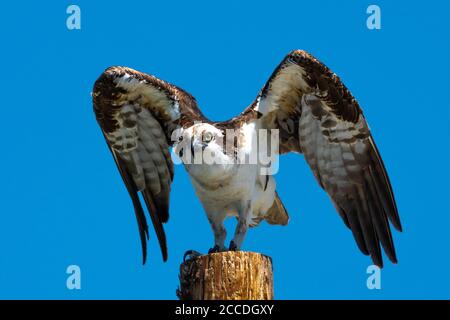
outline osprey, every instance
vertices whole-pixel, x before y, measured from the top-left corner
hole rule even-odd
[[[320,185],[327,193],[346,226],[351,230],[361,252],[370,256],[376,265],[383,266],[381,246],[392,263],[397,263],[390,225],[401,232],[401,225],[390,181],[360,106],[338,76],[307,52],[297,50],[288,54],[275,70],[252,104],[236,117],[224,122],[212,122],[202,114],[194,98],[187,92],[158,78],[126,67],[109,67],[96,81],[92,92],[95,115],[133,203],[142,245],[144,264],[146,260],[146,245],[148,238],[148,227],[139,195],[143,198],[158,238],[164,261],[168,260],[166,238],[163,226],[169,219],[169,195],[174,173],[170,147],[182,160],[211,225],[214,235],[214,244],[210,251],[239,250],[249,227],[255,226],[264,220],[271,224],[286,225],[289,219],[288,214],[276,191],[275,177],[266,170],[267,164],[245,162],[241,156],[250,157],[257,153],[261,143],[255,143],[254,131],[267,130],[270,137],[277,137],[277,154],[302,153]],[[236,216],[238,221],[233,239],[229,246],[225,246],[226,231],[223,222],[227,216]],[[185,160],[207,151],[220,161],[210,163]],[[230,143],[223,143],[228,137],[230,130],[235,134]]]

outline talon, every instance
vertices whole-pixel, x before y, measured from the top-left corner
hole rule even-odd
[[[215,247],[209,249],[208,254],[220,252],[221,250],[221,248],[217,245],[213,246]]]
[[[232,240],[230,243],[229,250],[232,251],[238,251],[238,248],[234,241]]]
[[[183,262],[186,262],[186,260],[190,260],[195,258],[199,256],[202,256],[200,255],[202,254],[197,251],[193,250],[190,250],[186,251],[183,257]]]

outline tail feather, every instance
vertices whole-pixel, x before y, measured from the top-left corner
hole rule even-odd
[[[276,191],[275,192],[275,197],[274,202],[272,206],[268,211],[265,217],[264,218],[269,224],[278,225],[287,225],[289,221],[289,217],[288,213]]]

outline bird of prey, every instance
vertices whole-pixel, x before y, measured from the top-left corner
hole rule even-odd
[[[146,260],[148,228],[139,193],[147,208],[158,238],[164,262],[167,258],[166,238],[163,226],[169,219],[169,195],[174,174],[172,151],[181,158],[214,232],[214,244],[210,251],[239,250],[249,227],[256,226],[262,221],[285,226],[290,218],[276,191],[275,177],[266,170],[267,164],[242,162],[242,155],[250,157],[258,152],[254,131],[265,130],[277,138],[278,154],[302,153],[320,186],[326,191],[345,225],[350,229],[361,252],[370,255],[375,265],[383,266],[381,247],[392,262],[397,262],[390,225],[401,231],[401,225],[390,181],[360,106],[338,76],[310,54],[300,49],[289,53],[276,68],[253,102],[239,115],[227,121],[217,122],[207,119],[200,110],[193,96],[176,86],[150,75],[126,67],[116,66],[106,69],[95,82],[92,95],[96,118],[133,203],[141,240],[144,264]],[[227,216],[235,216],[238,221],[233,239],[229,246],[225,245],[226,232],[223,222]],[[208,151],[221,161],[210,163],[192,160],[199,153]],[[234,136],[231,144],[228,136],[231,130]]]

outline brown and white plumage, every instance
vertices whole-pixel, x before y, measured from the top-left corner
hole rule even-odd
[[[173,164],[169,153],[170,137],[173,130],[180,125],[186,125],[203,119],[194,98],[184,91],[161,80],[128,68],[120,67],[113,67],[106,70],[95,83],[93,94],[94,111],[100,126],[133,202],[138,223],[142,246],[144,264],[146,259],[146,238],[148,238],[148,228],[145,216],[138,195],[141,192],[150,214],[160,245],[164,261],[168,258],[165,232],[162,224],[167,222],[169,217],[169,198],[170,188],[173,177]]]
[[[280,152],[299,152],[303,153],[319,184],[329,195],[346,225],[350,228],[361,251],[365,254],[370,254],[375,264],[382,266],[380,242],[391,261],[397,261],[388,220],[388,218],[397,230],[402,230],[391,186],[384,166],[360,107],[357,102],[339,78],[315,58],[303,51],[294,51],[287,56],[276,69],[258,96],[257,102],[250,107],[263,114],[259,120],[264,128],[271,129],[276,128],[280,130]]]
[[[143,195],[160,243],[164,261],[167,257],[166,240],[162,224],[168,221],[168,213],[170,186],[173,178],[173,165],[169,153],[169,146],[174,145],[172,137],[174,130],[180,127],[191,136],[195,137],[209,130],[215,137],[223,136],[226,129],[232,128],[238,130],[242,143],[248,143],[249,138],[246,133],[251,129],[278,129],[280,138],[280,153],[294,152],[303,153],[321,187],[327,192],[346,225],[350,228],[361,251],[371,256],[375,264],[382,266],[380,242],[391,262],[397,261],[389,225],[389,220],[397,230],[402,230],[391,186],[385,169],[359,105],[337,76],[315,58],[303,51],[292,51],[278,66],[253,103],[237,117],[225,122],[212,122],[205,118],[198,108],[194,98],[182,90],[159,79],[128,68],[114,67],[107,69],[95,83],[93,94],[94,109],[99,123],[132,199],[138,221],[145,261],[146,239],[148,232],[144,213],[138,197],[138,191]],[[275,181],[272,176],[262,179],[243,167],[236,165],[214,167],[203,163],[200,167],[185,165],[213,228],[216,248],[222,250],[224,237],[223,222],[229,211],[238,217],[239,222],[234,239],[240,247],[248,226],[256,225],[262,220],[277,224],[286,224],[288,215],[275,190]],[[208,145],[200,142],[204,147],[215,146],[213,141]],[[224,152],[223,156],[226,161],[232,158]],[[237,144],[236,148],[244,147]]]

